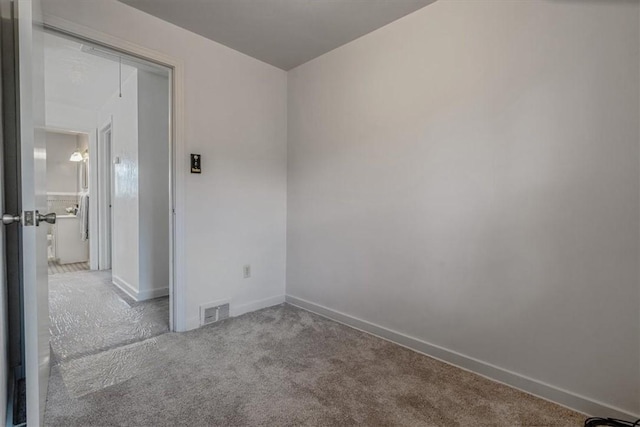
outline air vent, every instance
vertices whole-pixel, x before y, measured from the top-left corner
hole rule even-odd
[[[211,303],[206,305],[200,306],[200,324],[201,326],[217,322],[229,318],[229,303],[227,302],[223,303],[217,302],[215,303]]]

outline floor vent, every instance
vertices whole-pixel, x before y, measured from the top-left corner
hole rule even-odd
[[[211,303],[200,307],[200,324],[201,326],[217,322],[229,318],[229,303]]]

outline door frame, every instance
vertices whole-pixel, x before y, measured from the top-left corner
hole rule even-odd
[[[112,249],[113,247],[113,218],[111,212],[111,206],[113,194],[113,174],[112,165],[113,153],[112,149],[113,127],[113,121],[111,117],[109,120],[100,127],[98,131],[97,146],[94,152],[94,158],[96,159],[97,173],[98,178],[96,183],[97,191],[97,197],[93,198],[97,200],[98,220],[98,270],[107,270],[112,269],[113,263]],[[108,194],[105,193],[106,186],[108,182]],[[106,136],[109,133],[108,146]]]
[[[76,23],[54,16],[45,14],[43,18],[45,29],[60,33],[138,58],[166,67],[170,70],[170,81],[171,85],[170,98],[170,157],[169,165],[170,177],[169,181],[170,193],[169,219],[170,231],[170,284],[169,288],[170,302],[170,331],[185,331],[187,325],[185,285],[186,269],[185,247],[186,223],[185,218],[186,180],[187,160],[185,156],[184,123],[184,65],[182,60]]]

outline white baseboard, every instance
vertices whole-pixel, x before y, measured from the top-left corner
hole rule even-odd
[[[487,378],[507,385],[585,414],[602,417],[609,417],[632,420],[640,418],[640,414],[635,414],[580,395],[519,374],[456,352],[406,335],[334,310],[294,296],[286,295],[286,302],[297,307],[307,310],[348,326],[379,337],[444,362],[480,375]]]
[[[117,276],[112,274],[112,283],[116,286],[126,294],[136,301],[138,301],[138,291],[134,287],[124,280]]]
[[[169,287],[153,289],[140,292],[137,290],[130,284],[121,278],[117,276],[112,274],[112,283],[116,286],[137,302],[139,302],[151,299],[167,296],[169,295]]]
[[[145,291],[139,292],[138,293],[137,301],[143,301],[156,298],[167,296],[169,295],[169,287],[163,288],[158,288]]]
[[[250,302],[245,304],[235,305],[232,301],[230,304],[230,317],[236,317],[246,313],[259,310],[265,308],[284,303],[285,301],[285,294],[276,296]],[[200,316],[192,316],[187,319],[186,326],[186,330],[192,330],[200,327]],[[227,302],[227,299],[220,302]]]
[[[285,295],[280,295],[271,297],[264,299],[250,302],[245,304],[238,305],[230,304],[230,316],[235,317],[239,316],[246,313],[258,310],[280,304],[285,302]]]

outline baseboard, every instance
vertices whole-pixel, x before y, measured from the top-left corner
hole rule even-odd
[[[236,317],[246,313],[258,310],[280,304],[285,302],[285,295],[280,295],[272,297],[266,298],[261,300],[253,301],[249,303],[238,305],[230,304],[230,314],[232,317]]]
[[[259,310],[265,308],[284,303],[285,301],[285,294],[254,301],[248,303],[237,305],[232,302],[230,304],[230,317],[236,317],[246,313]],[[192,330],[200,327],[200,320],[199,316],[193,316],[188,318],[186,324],[186,330]]]
[[[136,301],[138,301],[138,291],[134,287],[124,280],[117,276],[112,274],[112,283],[130,297]]]
[[[121,278],[115,275],[112,275],[112,283],[116,286],[130,297],[137,302],[139,302],[151,299],[167,296],[169,295],[169,287],[153,289],[140,292],[127,282]]]
[[[450,350],[406,335],[334,310],[294,296],[286,295],[286,302],[290,304],[362,331],[379,337],[444,362],[480,375],[487,378],[507,385],[585,414],[603,417],[611,417],[632,420],[640,418],[640,414],[635,414],[548,384]]]
[[[168,296],[169,294],[169,287],[159,288],[138,292],[137,301],[143,301],[156,298]]]

